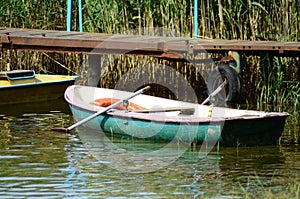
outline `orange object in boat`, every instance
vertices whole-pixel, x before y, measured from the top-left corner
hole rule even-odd
[[[99,98],[101,99],[97,99],[92,102],[91,103],[98,106],[107,107],[119,101],[120,101],[120,99],[110,98]],[[134,103],[130,102],[129,101],[128,110],[144,110],[145,108]],[[115,107],[115,109],[124,110],[126,110],[126,107],[123,106],[123,104],[118,105],[120,106]]]

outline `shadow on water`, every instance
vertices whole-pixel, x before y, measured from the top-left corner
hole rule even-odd
[[[29,103],[12,104],[0,106],[0,115],[13,116],[20,116],[24,114],[44,114],[52,112],[59,112],[67,114],[71,114],[70,110],[67,103],[64,99],[58,99],[56,100],[39,102]]]

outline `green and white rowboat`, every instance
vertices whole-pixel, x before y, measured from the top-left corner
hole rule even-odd
[[[284,129],[287,113],[268,112],[249,110],[239,110],[230,108],[216,107],[167,99],[141,94],[129,100],[131,104],[139,106],[139,110],[128,110],[112,109],[83,124],[80,128],[90,128],[116,136],[128,136],[139,139],[149,139],[159,141],[179,141],[200,143],[207,141],[213,144],[218,143],[225,146],[242,146],[271,145],[276,144]],[[130,92],[101,88],[74,85],[67,88],[65,92],[65,99],[69,104],[75,120],[80,121],[97,112],[104,109],[109,104],[103,105],[94,102],[110,99],[125,99],[133,93]]]

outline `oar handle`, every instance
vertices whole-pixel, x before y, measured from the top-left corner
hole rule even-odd
[[[104,109],[97,112],[82,120],[68,127],[66,130],[69,131],[89,121],[93,119],[99,115],[106,112],[111,109],[118,106],[119,105],[123,103],[123,101],[126,101],[146,91],[150,89],[150,86],[147,86],[143,88],[133,93],[133,94],[126,98],[120,100],[113,104],[112,104]]]
[[[225,81],[211,93],[201,104],[202,105],[206,104],[210,99],[212,97],[213,97],[220,92],[227,83],[227,82],[226,78]]]

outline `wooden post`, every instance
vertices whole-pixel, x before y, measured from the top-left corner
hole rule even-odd
[[[97,86],[99,83],[101,71],[101,55],[91,54],[89,55],[88,56],[88,65],[87,74],[88,80],[87,82],[88,86]]]

